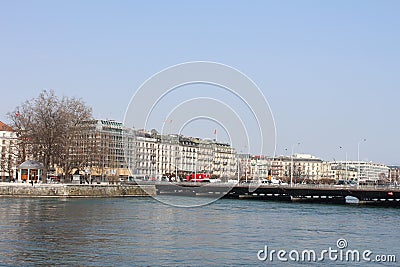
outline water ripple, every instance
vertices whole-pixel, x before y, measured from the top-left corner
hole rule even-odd
[[[352,248],[369,249],[382,253],[400,254],[397,237],[400,227],[398,223],[400,216],[399,209],[363,208],[352,206],[320,205],[238,200],[220,200],[210,205],[193,208],[180,208],[167,206],[148,198],[100,199],[6,199],[0,199],[0,264],[7,266],[30,266],[45,265],[74,266],[221,266],[263,265],[257,261],[256,253],[266,245],[279,249],[324,249],[335,246],[338,238],[345,238]],[[335,266],[345,266],[337,262]]]

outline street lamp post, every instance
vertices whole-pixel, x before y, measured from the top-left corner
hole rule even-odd
[[[249,173],[251,176],[251,170],[249,166],[248,165],[249,159],[250,161],[250,156],[246,154],[246,166],[245,170],[246,168],[245,177],[245,181],[246,183],[248,182],[247,175],[249,169]]]
[[[359,184],[360,180],[361,170],[360,155],[360,144],[361,142],[365,142],[366,140],[367,139],[363,139],[358,142],[358,148],[357,152],[358,158],[358,165],[357,180],[357,189],[359,188]]]
[[[345,173],[346,181],[348,181],[348,164],[347,151],[346,152],[346,156],[345,161],[346,159],[345,165],[345,169],[346,167]]]
[[[348,181],[348,163],[347,150],[345,153],[345,180]],[[340,145],[340,149],[343,149],[342,145],[341,147]]]
[[[240,181],[240,153],[237,157],[237,174],[238,172],[237,178],[237,182],[239,185]]]
[[[293,185],[293,161],[294,147],[296,144],[294,144],[292,145],[291,162],[291,181],[290,179],[291,183],[291,188]],[[298,144],[296,145],[300,145],[300,143],[296,143]]]

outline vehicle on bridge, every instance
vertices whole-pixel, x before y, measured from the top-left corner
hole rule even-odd
[[[335,186],[354,186],[356,185],[354,181],[350,180],[338,180]]]
[[[273,185],[288,185],[287,183],[282,181],[279,179],[272,178],[270,179],[263,179],[258,181],[262,184]]]
[[[191,182],[211,182],[210,179],[210,174],[206,173],[195,173],[197,174],[192,173],[192,174],[186,176],[186,181]]]

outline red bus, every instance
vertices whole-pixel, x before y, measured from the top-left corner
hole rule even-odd
[[[209,182],[210,176],[210,174],[206,173],[196,173],[196,176],[195,174],[191,174],[186,176],[186,181],[190,182]]]

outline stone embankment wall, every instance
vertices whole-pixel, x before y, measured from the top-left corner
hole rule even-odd
[[[56,184],[34,184],[33,186],[29,184],[13,184],[12,183],[5,185],[0,185],[0,197],[120,197],[143,196],[152,196],[156,195],[156,190],[154,185],[97,185],[78,185]]]

